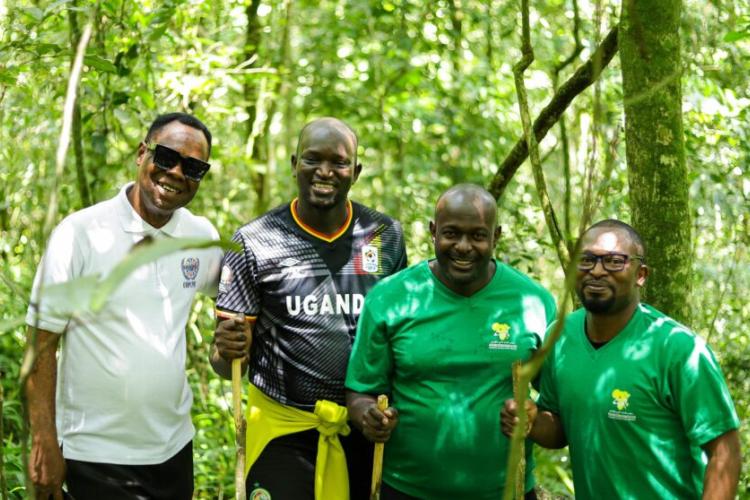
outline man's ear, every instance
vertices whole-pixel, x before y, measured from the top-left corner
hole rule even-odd
[[[494,232],[494,241],[496,245],[500,238],[502,233],[502,227],[498,225],[495,229]]]
[[[145,156],[148,152],[148,150],[145,143],[141,141],[138,148],[136,162],[137,166],[141,166],[145,158]]]
[[[293,177],[296,177],[296,172],[297,158],[295,154],[294,153],[291,157],[291,165]]]
[[[430,220],[429,225],[429,227],[431,235],[433,242],[435,241],[436,237],[436,225],[434,221]]]
[[[645,285],[649,272],[649,268],[645,264],[641,264],[640,268],[638,269],[637,274],[636,286],[641,287]]]
[[[352,184],[356,182],[361,172],[362,168],[362,164],[360,163],[358,164],[356,164],[354,168],[354,173],[353,177]]]

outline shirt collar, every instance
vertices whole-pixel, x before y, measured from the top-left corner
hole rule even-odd
[[[127,192],[134,186],[134,182],[130,182],[121,188],[117,196],[117,210],[120,221],[124,231],[128,233],[133,233],[147,235],[155,235],[162,233],[171,237],[178,237],[182,236],[182,223],[183,208],[176,210],[168,222],[160,228],[156,228],[141,218],[130,203],[127,196]]]

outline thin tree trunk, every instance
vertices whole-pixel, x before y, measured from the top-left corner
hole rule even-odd
[[[82,206],[85,207],[92,205],[92,201],[88,183],[87,174],[85,169],[82,139],[81,110],[80,103],[80,99],[76,99],[73,107],[72,137],[78,188]],[[71,58],[71,68],[73,64],[75,56],[75,50],[80,38],[80,31],[77,18],[77,11],[74,8],[68,9],[68,16],[70,32]],[[77,2],[73,1],[72,5],[75,6]]]
[[[690,322],[691,262],[691,230],[687,170],[685,158],[682,120],[680,24],[681,0],[626,0],[622,6],[621,37],[621,56],[624,93],[625,130],[630,200],[634,226],[643,236],[648,254],[647,261],[651,271],[645,296],[647,301],[667,314],[685,323]]]

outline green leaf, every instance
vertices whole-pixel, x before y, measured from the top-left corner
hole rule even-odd
[[[100,71],[108,73],[116,73],[117,69],[115,65],[110,61],[106,59],[96,56],[84,56],[84,63],[89,66],[94,68]]]
[[[98,283],[100,280],[98,275],[82,276],[70,281],[45,287],[42,290],[40,302],[49,301],[55,305],[54,312],[59,314],[68,316],[77,315],[90,310],[90,304]]]
[[[0,74],[0,84],[7,85],[14,85],[17,80],[17,75],[14,71],[3,70]]]
[[[144,90],[140,90],[136,92],[138,96],[142,101],[145,106],[149,109],[155,109],[156,105],[153,96],[150,91]]]
[[[0,321],[0,334],[14,329],[24,324],[25,324],[25,316],[21,316],[19,317],[11,318]]]
[[[58,45],[50,43],[40,43],[34,46],[35,52],[39,55],[44,55],[50,52],[58,53],[62,51],[62,48]]]
[[[23,12],[32,18],[37,22],[39,22],[43,20],[44,16],[44,12],[40,9],[36,7],[28,7],[24,9],[23,8]]]
[[[750,37],[750,30],[745,32],[730,32],[725,35],[723,40],[726,42],[735,42],[740,40],[746,38]]]
[[[169,254],[186,249],[198,249],[214,247],[218,247],[228,250],[237,251],[241,250],[236,243],[226,240],[216,240],[193,238],[181,238],[177,239],[164,239],[140,246],[134,250],[114,268],[107,278],[98,285],[91,300],[91,309],[95,312],[101,309],[109,296],[135,269],[147,263]]]
[[[63,5],[71,2],[71,0],[57,0],[57,1],[49,5],[45,8],[44,13],[45,16],[51,13],[56,11],[59,7]]]

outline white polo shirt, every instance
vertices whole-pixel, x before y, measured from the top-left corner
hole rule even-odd
[[[194,430],[190,416],[192,394],[185,373],[186,345],[185,329],[196,290],[215,297],[221,258],[219,248],[180,251],[139,267],[111,294],[102,310],[95,314],[72,315],[60,299],[45,299],[42,287],[42,301],[38,301],[38,285],[42,279],[46,286],[89,275],[106,276],[145,236],[156,239],[185,237],[218,239],[218,232],[207,219],[193,215],[185,208],[178,209],[164,227],[156,229],[140,218],[128,201],[126,194],[132,183],[121,189],[116,197],[74,213],[64,219],[51,235],[46,253],[36,275],[31,304],[27,313],[27,323],[34,326],[39,312],[38,328],[57,333],[65,332],[58,367],[56,414],[58,435],[66,458],[94,462],[124,464],[159,464],[173,456],[193,438]]]

